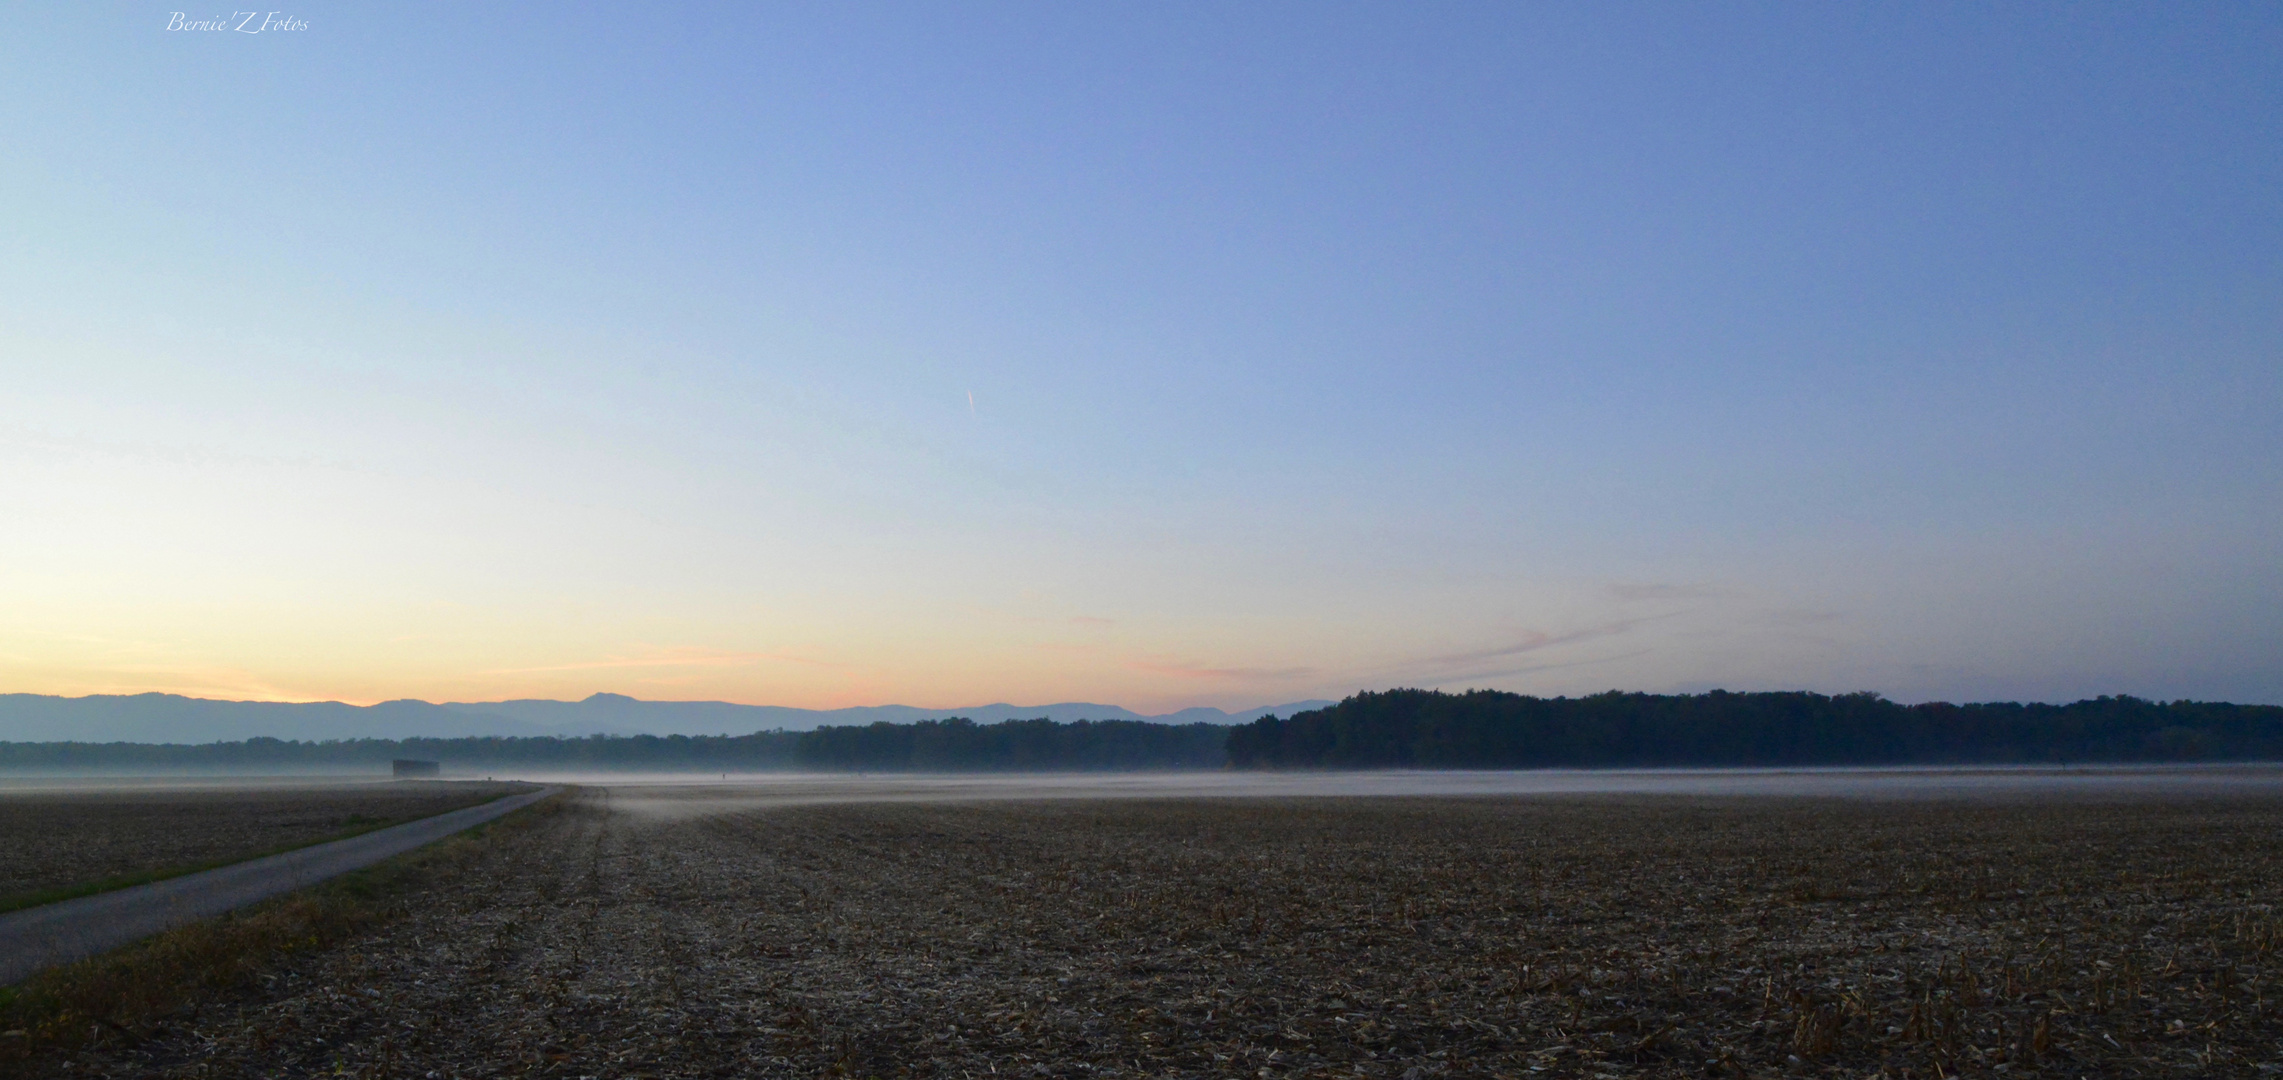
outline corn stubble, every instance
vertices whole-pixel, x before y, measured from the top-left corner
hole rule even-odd
[[[106,883],[121,884],[170,871],[236,861],[379,826],[449,811],[528,788],[519,785],[464,782],[369,783],[187,791],[125,791],[0,792],[0,911],[70,895],[76,889]]]
[[[799,807],[677,820],[617,813],[597,790],[497,842],[470,846],[452,874],[407,886],[393,919],[341,944],[293,953],[196,1008],[90,1029],[93,1041],[16,1060],[32,1073],[209,1075],[524,1076],[1457,1076],[2258,1076],[2278,1071],[2276,884],[2283,804],[2245,801],[2045,805],[1635,800],[1260,800]]]

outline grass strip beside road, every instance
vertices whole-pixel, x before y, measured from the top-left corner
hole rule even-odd
[[[82,883],[0,896],[0,915],[12,912],[147,884],[355,837],[377,830],[494,802],[523,792],[509,791],[490,796],[442,805],[431,812],[408,816],[369,817],[353,813],[343,820],[349,828],[316,837],[225,857],[121,875],[116,875]]]
[[[13,987],[0,987],[0,1062],[23,1059],[44,1050],[73,1047],[112,1038],[134,1039],[158,1020],[196,1008],[201,999],[241,991],[291,954],[328,947],[393,921],[406,913],[403,897],[420,886],[455,873],[489,845],[509,841],[564,805],[559,795],[419,849],[252,907],[166,932],[103,955],[41,972]]]

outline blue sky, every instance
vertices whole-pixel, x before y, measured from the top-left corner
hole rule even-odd
[[[1527,690],[1874,689],[1905,700],[2143,695],[2283,702],[2283,49],[2283,14],[2270,6],[1102,6],[312,6],[293,32],[169,31],[170,7],[59,5],[16,12],[0,55],[0,331],[0,496],[0,682],[6,690],[359,700],[627,694],[810,706],[1070,700],[1237,707],[1404,684]]]

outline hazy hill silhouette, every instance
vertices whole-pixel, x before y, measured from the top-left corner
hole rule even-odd
[[[1209,723],[1226,725],[1248,722],[1266,714],[1284,715],[1335,704],[1323,699],[1273,705],[1233,713],[1214,708],[1193,708],[1162,715],[1145,715],[1119,706],[1077,702],[1027,706],[999,703],[972,707],[933,709],[894,705],[818,710],[712,702],[651,702],[611,693],[598,693],[577,702],[529,699],[482,703],[447,703],[440,707],[469,714],[504,717],[557,733],[585,733],[723,735],[769,730],[803,731],[828,726],[858,726],[881,722],[900,724],[961,717],[985,724],[1043,718],[1065,723],[1081,720],[1122,720],[1172,724]]]
[[[1231,713],[1216,709],[1191,709],[1155,718],[1116,706],[1080,702],[1027,707],[1003,704],[957,709],[925,709],[899,705],[821,710],[711,702],[652,702],[602,692],[576,702],[541,700],[436,704],[410,699],[360,706],[336,702],[296,703],[232,701],[148,693],[77,697],[25,694],[0,694],[0,742],[66,742],[203,743],[265,737],[307,741],[611,734],[630,735],[742,735],[765,730],[807,731],[823,726],[856,726],[964,717],[985,723],[1016,719],[1105,720],[1230,724],[1331,705],[1329,701],[1305,701]]]
[[[411,738],[449,738],[486,735],[544,735],[552,732],[502,716],[465,713],[417,700],[389,701],[365,707],[336,702],[290,703],[214,700],[159,693],[128,695],[93,695],[74,698],[27,694],[0,694],[0,742],[111,742],[166,743],[207,742],[269,737],[324,741],[370,737]]]

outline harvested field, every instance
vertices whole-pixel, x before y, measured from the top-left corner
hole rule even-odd
[[[2258,799],[2018,804],[1666,799],[1359,799],[804,805],[705,814],[623,813],[608,790],[592,790],[503,843],[473,847],[451,877],[411,887],[394,919],[346,943],[287,957],[241,992],[141,1029],[15,1061],[28,1075],[709,1076],[749,1075],[1096,1076],[2149,1076],[2267,1075],[2279,1071],[2276,895],[2283,872],[2283,801]]]
[[[0,911],[99,883],[133,881],[173,871],[225,863],[475,804],[530,786],[473,782],[407,781],[211,788],[0,790]]]

